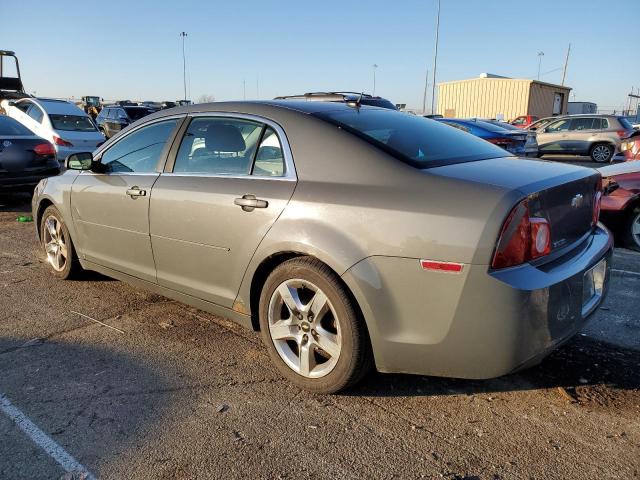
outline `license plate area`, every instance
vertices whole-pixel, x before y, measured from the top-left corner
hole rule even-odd
[[[582,315],[584,317],[591,313],[600,302],[603,296],[605,286],[607,271],[607,259],[605,258],[600,261],[583,275]]]

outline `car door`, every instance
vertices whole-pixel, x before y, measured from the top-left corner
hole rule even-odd
[[[576,154],[587,153],[593,137],[596,133],[594,129],[594,117],[577,117],[572,119],[568,134],[567,144],[570,152]]]
[[[572,119],[561,119],[551,123],[549,125],[538,131],[537,138],[540,153],[566,153],[568,132],[571,120]]]
[[[237,114],[233,116],[214,116],[210,114],[193,117],[180,142],[175,143],[166,168],[152,189],[150,212],[150,231],[159,284],[220,305],[231,307],[250,259],[271,226],[282,212],[292,195],[296,184],[296,178],[290,151],[284,133],[281,128],[269,120]]]
[[[150,281],[156,281],[155,268],[149,234],[149,200],[152,187],[159,175],[171,140],[181,117],[156,120],[141,126],[120,139],[96,156],[96,161],[100,162],[95,171],[85,171],[78,175],[72,186],[71,200],[72,216],[77,233],[76,244],[83,258],[100,265]]]

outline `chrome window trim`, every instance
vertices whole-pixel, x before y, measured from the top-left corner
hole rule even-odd
[[[202,112],[187,114],[192,120],[201,117],[214,118],[218,117],[252,121],[261,123],[272,128],[277,134],[283,150],[285,174],[281,176],[263,176],[248,174],[236,175],[238,174],[221,174],[190,172],[182,172],[178,173],[170,172],[162,172],[161,176],[173,176],[196,177],[245,179],[264,180],[289,181],[297,181],[297,175],[289,142],[284,129],[277,123],[270,119],[256,115],[250,114],[231,112]],[[183,139],[179,139],[181,143]]]

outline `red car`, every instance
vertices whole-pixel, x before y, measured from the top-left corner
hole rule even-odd
[[[538,120],[539,118],[540,117],[529,115],[525,115],[523,116],[519,116],[510,122],[512,126],[513,125],[519,128],[525,129],[526,128],[534,122]]]
[[[640,161],[636,162],[627,162],[600,168],[599,170],[603,178],[603,184],[604,194],[602,198],[600,219],[614,234],[615,238],[622,244],[628,248],[640,251]]]
[[[636,160],[640,160],[640,130],[622,141],[620,149],[624,154],[627,161]]]

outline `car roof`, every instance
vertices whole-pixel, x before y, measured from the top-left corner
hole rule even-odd
[[[40,106],[43,110],[49,114],[76,115],[86,116],[84,111],[71,102],[64,100],[38,97],[40,98],[30,98],[29,100]]]

